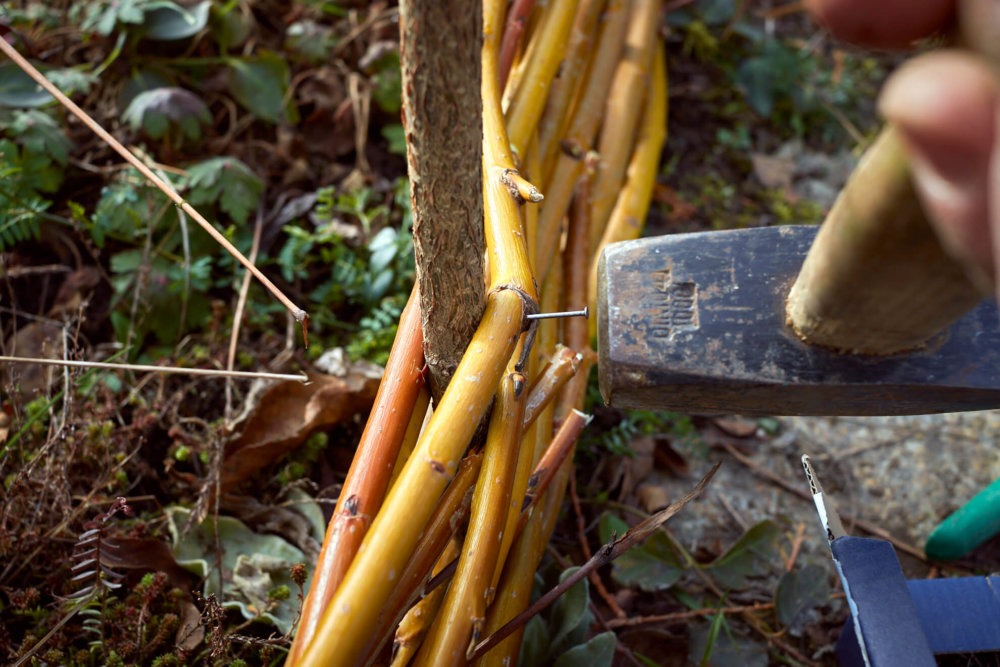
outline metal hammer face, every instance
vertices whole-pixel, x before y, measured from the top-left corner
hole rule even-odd
[[[613,406],[676,411],[695,414],[796,415],[899,415],[1000,408],[1000,321],[995,303],[988,298],[915,351],[884,356],[844,354],[802,342],[786,323],[785,301],[817,232],[816,226],[779,227],[663,236],[611,245],[602,257],[598,272],[599,381],[604,400]]]

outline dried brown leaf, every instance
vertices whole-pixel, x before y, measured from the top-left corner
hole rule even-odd
[[[201,644],[205,635],[205,628],[201,621],[201,613],[193,603],[186,601],[181,603],[180,621],[175,638],[175,642],[177,647],[187,652],[192,652]]]
[[[143,538],[108,537],[104,539],[112,548],[102,551],[104,560],[113,568],[124,570],[137,570],[145,572],[162,572],[167,575],[170,585],[187,593],[194,587],[195,577],[187,570],[177,563],[169,546],[166,542],[157,539]]]
[[[352,370],[343,377],[324,375],[311,375],[309,383],[290,381],[276,383],[261,394],[258,402],[244,422],[241,432],[226,444],[223,460],[221,485],[223,493],[298,447],[314,431],[340,423],[370,408],[378,388],[379,379]]]

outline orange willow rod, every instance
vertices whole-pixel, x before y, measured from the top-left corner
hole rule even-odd
[[[414,287],[402,314],[380,386],[371,412],[327,530],[310,588],[303,605],[301,620],[288,659],[287,665],[294,665],[314,636],[320,620],[364,538],[371,520],[380,507],[415,403],[424,384],[422,342],[418,293]]]
[[[515,0],[508,14],[504,31],[499,60],[500,89],[506,85],[508,76],[529,16],[535,4],[535,0]]]

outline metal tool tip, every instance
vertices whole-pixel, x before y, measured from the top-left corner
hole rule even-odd
[[[801,462],[812,494],[815,495],[822,492],[822,488],[814,468],[813,467],[809,455],[804,454],[801,458]]]

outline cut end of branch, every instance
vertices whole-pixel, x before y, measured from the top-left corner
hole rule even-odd
[[[307,350],[309,346],[308,339],[308,329],[309,315],[304,309],[298,309],[293,314],[296,321],[300,323],[303,336],[304,346]]]
[[[501,180],[519,204],[526,202],[536,203],[540,202],[544,199],[544,195],[530,182],[513,169],[505,169],[501,177]]]

